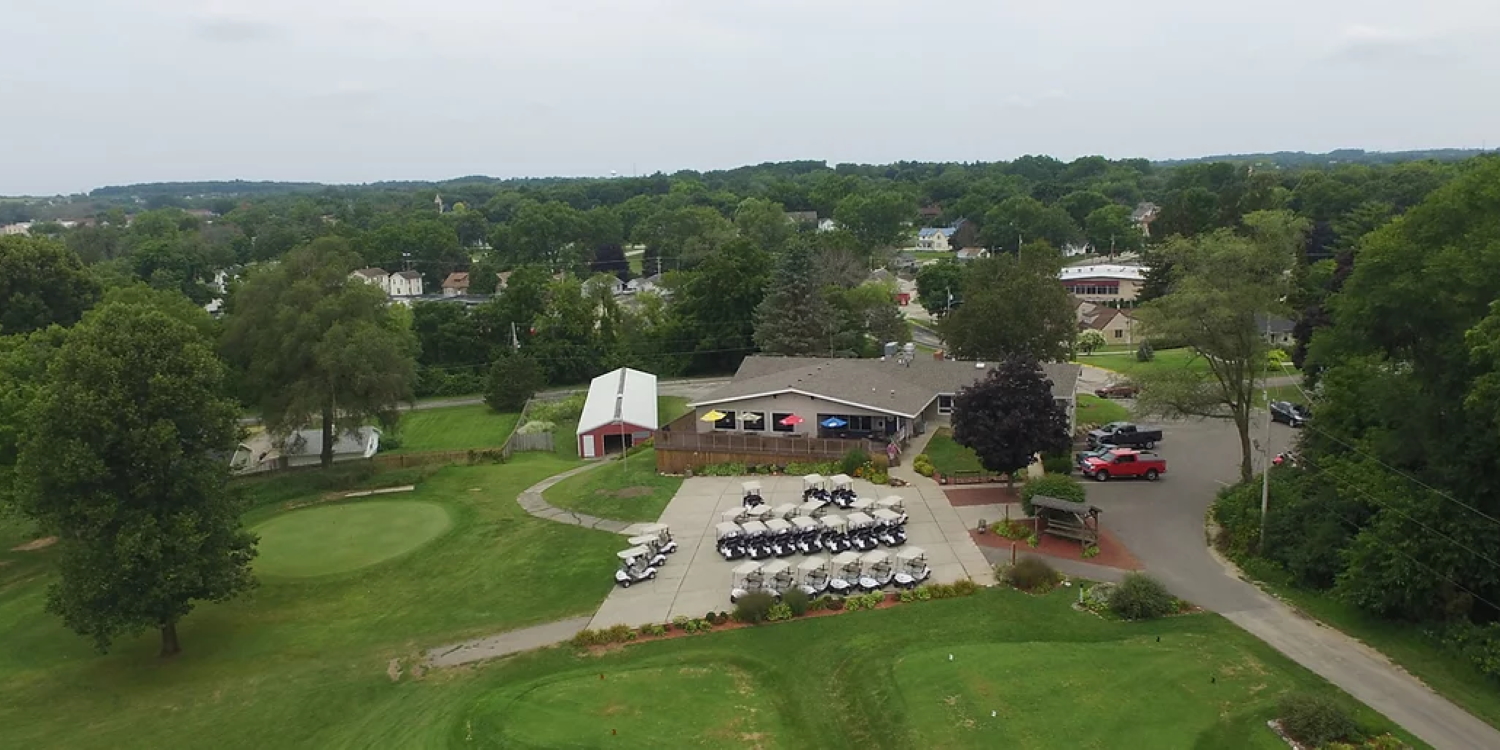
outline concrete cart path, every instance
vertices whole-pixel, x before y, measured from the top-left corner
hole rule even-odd
[[[551,645],[569,640],[588,625],[591,617],[585,616],[558,621],[430,649],[425,654],[426,664],[432,667],[451,667],[496,658]]]
[[[543,495],[544,491],[565,479],[603,465],[606,461],[597,461],[544,479],[528,488],[518,495],[517,502],[529,514],[537,518],[620,534],[624,533],[631,525],[617,520],[600,518],[555,507],[546,502]]]

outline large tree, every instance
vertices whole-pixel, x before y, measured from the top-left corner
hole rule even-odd
[[[1206,376],[1192,365],[1142,373],[1137,379],[1143,390],[1140,403],[1144,411],[1171,417],[1186,416],[1220,418],[1233,421],[1241,442],[1241,477],[1248,480],[1253,471],[1250,417],[1255,405],[1269,347],[1260,328],[1269,316],[1285,313],[1283,300],[1289,289],[1288,275],[1305,223],[1286,212],[1257,212],[1246,216],[1244,234],[1222,229],[1197,238],[1176,238],[1160,251],[1173,270],[1168,294],[1144,304],[1138,315],[1148,337],[1187,346],[1209,371]]]
[[[1044,240],[1056,247],[1062,247],[1078,239],[1080,231],[1077,225],[1063,208],[1045,204],[1029,196],[1014,196],[1003,201],[988,212],[984,217],[980,236],[987,247],[1015,252],[1024,244]]]
[[[838,223],[852,235],[860,250],[867,254],[879,248],[892,246],[901,240],[917,211],[914,201],[895,190],[881,190],[869,193],[856,193],[843,198],[838,204],[833,216]]]
[[[762,351],[773,354],[800,356],[830,353],[835,323],[834,311],[823,295],[823,286],[815,276],[815,265],[807,246],[795,242],[780,258],[765,288],[765,296],[755,311],[754,341]]]
[[[955,395],[952,419],[954,440],[974,451],[982,466],[993,473],[1005,473],[1009,482],[1013,481],[1013,475],[1029,466],[1037,454],[1067,449],[1070,441],[1067,412],[1053,397],[1052,384],[1036,360],[1025,357],[1009,357],[1000,362],[975,384],[961,390]]]
[[[102,651],[118,637],[152,627],[159,630],[163,657],[180,651],[176,624],[200,601],[223,601],[251,588],[255,538],[240,527],[241,504],[228,487],[228,457],[237,437],[238,406],[224,394],[224,370],[209,339],[190,323],[145,304],[111,302],[90,313],[70,334],[51,362],[22,442],[17,469],[23,511],[58,539],[60,576],[49,591],[47,607],[77,633],[92,638]]]
[[[337,433],[355,430],[371,419],[391,420],[399,403],[411,399],[415,382],[416,337],[389,309],[386,297],[376,286],[348,278],[360,260],[343,240],[327,237],[293,250],[280,264],[251,273],[229,299],[224,351],[242,368],[246,393],[260,406],[269,429],[282,435],[315,423],[322,429],[322,465],[331,466]]]
[[[1056,279],[1061,259],[1056,251],[1044,243],[1029,244],[1019,255],[1006,254],[969,262],[963,277],[962,304],[940,321],[939,330],[955,356],[966,359],[991,360],[1019,356],[1046,361],[1062,360],[1069,354],[1076,332],[1076,317],[1070,296]]]
[[[1084,220],[1085,234],[1095,253],[1108,253],[1134,251],[1139,250],[1144,242],[1144,236],[1131,220],[1131,209],[1121,205],[1110,204],[1090,212]]]
[[[668,283],[672,290],[670,319],[656,331],[657,346],[651,347],[661,352],[682,352],[692,355],[684,367],[693,372],[730,372],[755,348],[756,312],[766,295],[771,263],[770,254],[746,239],[738,239],[707,259],[693,271],[669,274]]]
[[[99,286],[74,254],[54,240],[21,236],[0,236],[0,335],[25,333],[55,324],[68,326],[78,321],[86,310],[98,300],[100,292]]]
[[[930,315],[944,314],[960,301],[965,267],[954,261],[945,259],[922,267],[916,276],[916,288],[919,302]]]

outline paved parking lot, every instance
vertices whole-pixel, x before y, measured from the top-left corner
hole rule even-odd
[[[799,476],[780,477],[697,477],[687,479],[659,519],[670,526],[679,548],[659,571],[656,579],[624,589],[617,587],[598,610],[589,626],[596,629],[617,624],[637,625],[665,622],[678,615],[701,618],[706,612],[731,610],[728,594],[731,584],[731,569],[741,561],[727,562],[716,552],[714,531],[723,511],[739,507],[742,502],[742,482],[754,479],[762,484],[762,495],[770,505],[801,502],[802,482]],[[909,518],[907,543],[927,550],[933,582],[952,582],[967,576],[986,586],[994,582],[990,566],[970,539],[962,519],[947,502],[937,484],[919,477],[913,486],[900,488],[878,487],[858,479],[853,485],[858,496],[876,499],[893,494],[903,496]],[[785,559],[794,563],[805,558],[797,555]]]

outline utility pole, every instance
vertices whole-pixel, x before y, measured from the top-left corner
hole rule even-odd
[[[1262,475],[1260,540],[1259,545],[1261,554],[1264,554],[1269,498],[1269,471],[1271,467],[1270,441],[1271,431],[1271,419],[1269,395],[1268,391],[1263,391],[1266,401],[1266,426],[1263,447],[1263,460]]]
[[[519,343],[515,324],[513,320],[510,324],[513,348],[514,351],[519,351]]]

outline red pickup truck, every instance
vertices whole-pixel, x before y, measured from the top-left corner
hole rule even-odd
[[[1143,477],[1149,481],[1156,481],[1167,469],[1165,460],[1153,453],[1123,448],[1115,448],[1101,455],[1085,458],[1080,467],[1083,474],[1103,483],[1112,477],[1128,478],[1133,477]]]

